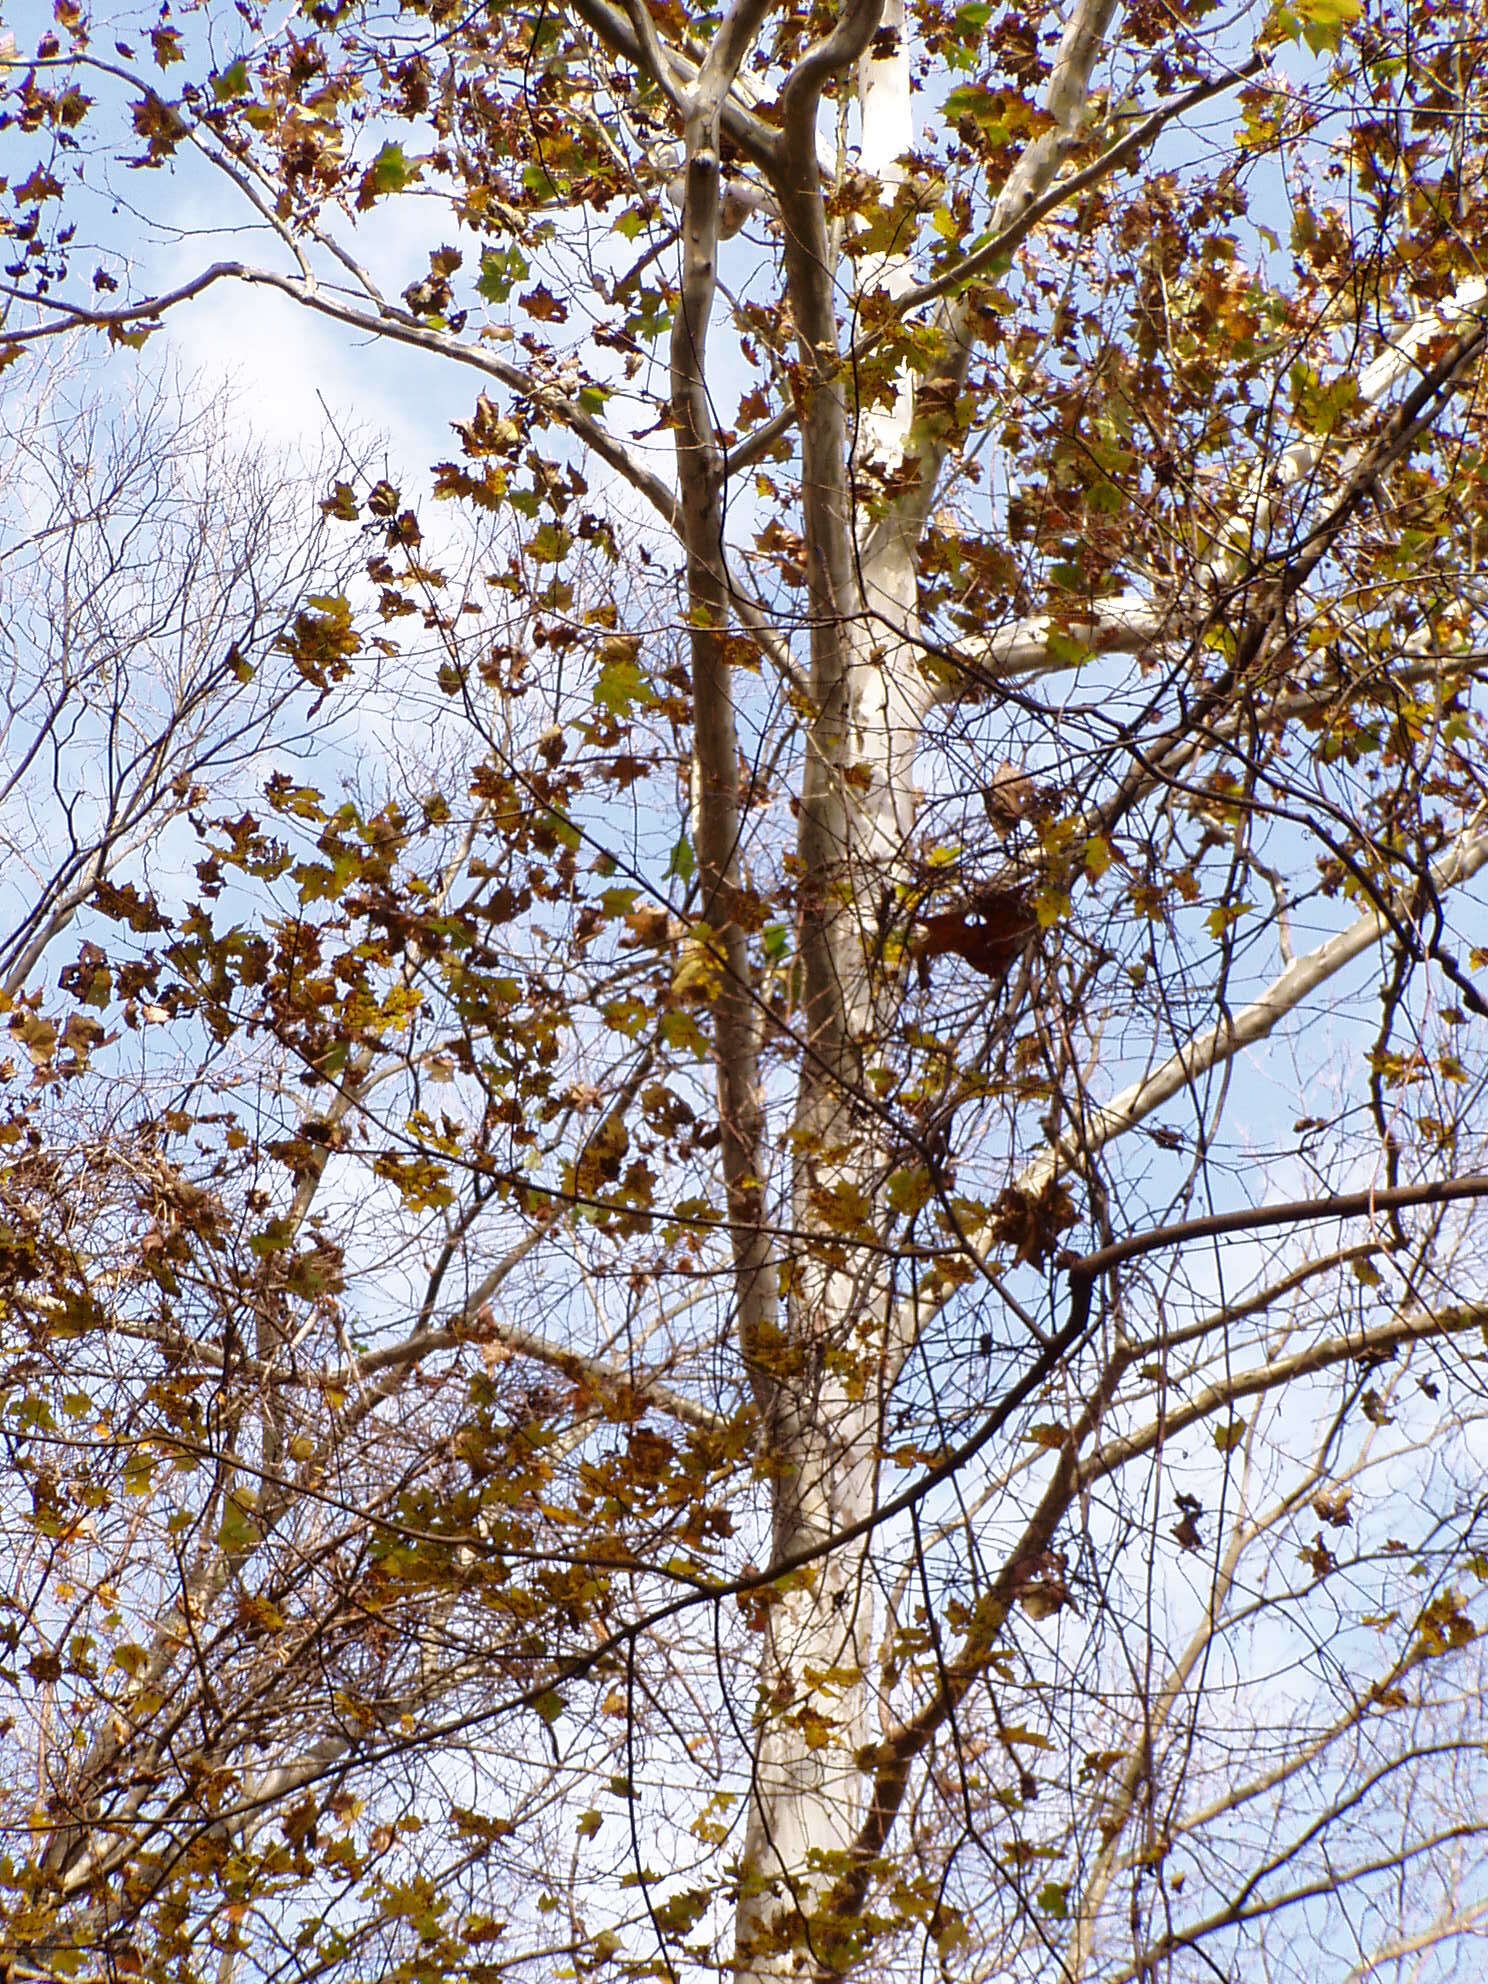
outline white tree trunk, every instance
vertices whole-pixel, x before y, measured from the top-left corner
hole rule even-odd
[[[786,1320],[769,1402],[775,1563],[823,1552],[773,1606],[763,1647],[757,1764],[743,1867],[737,1954],[741,1975],[760,1980],[844,1967],[862,1948],[847,1881],[861,1855],[871,1779],[862,1770],[874,1627],[868,1537],[826,1554],[832,1535],[860,1531],[874,1512],[882,1408],[895,1366],[889,1291],[874,1249],[855,1249],[853,1270],[832,1263],[833,1222],[856,1216],[877,1235],[886,1231],[883,1185],[894,1160],[867,1105],[866,1067],[902,1000],[903,970],[883,963],[883,936],[912,875],[915,753],[937,691],[918,664],[917,553],[943,463],[942,446],[918,434],[911,377],[903,373],[891,403],[848,418],[836,376],[819,385],[802,424],[804,497],[813,613],[812,699],[817,714],[808,742],[799,833],[806,1037],[792,1137],[792,1222],[801,1257],[786,1270]],[[847,10],[860,33],[861,163],[891,202],[914,138],[903,0],[888,0],[862,33],[866,15]],[[1090,73],[1114,0],[1089,0],[1071,16],[1047,91],[1053,126],[1027,153],[999,201],[995,225],[1008,225],[1048,186],[1083,115]],[[789,150],[805,163],[807,185],[778,184],[792,300],[806,366],[838,348],[832,282],[805,197],[815,170],[814,134],[798,130]],[[943,312],[947,376],[957,385],[970,352],[967,332],[953,307]],[[864,289],[906,290],[913,276],[903,255],[858,272]],[[882,508],[883,477],[918,467],[902,495]],[[877,519],[859,528],[861,497],[880,495]]]

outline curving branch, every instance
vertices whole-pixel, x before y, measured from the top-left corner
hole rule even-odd
[[[521,399],[567,428],[651,505],[666,526],[676,531],[680,522],[676,495],[609,427],[563,391],[482,350],[393,307],[368,308],[350,302],[312,280],[236,261],[218,261],[178,287],[125,306],[103,310],[48,297],[47,306],[58,319],[6,333],[7,342],[20,345],[42,342],[74,328],[129,329],[158,322],[168,312],[220,283],[232,281],[277,291],[303,307],[369,336],[384,338],[439,356],[499,382]],[[0,293],[31,301],[0,284]]]
[[[1064,1170],[1082,1170],[1105,1145],[1125,1134],[1205,1074],[1268,1037],[1288,1014],[1346,967],[1389,936],[1403,922],[1409,925],[1414,891],[1403,886],[1391,892],[1382,905],[1365,911],[1353,924],[1286,967],[1260,997],[1181,1048],[1148,1075],[1131,1084],[1108,1104],[1083,1116],[1072,1135],[1053,1144],[1019,1174],[1016,1188],[1036,1197]],[[1467,882],[1488,863],[1488,831],[1475,824],[1432,864],[1429,874],[1431,888],[1439,894]]]

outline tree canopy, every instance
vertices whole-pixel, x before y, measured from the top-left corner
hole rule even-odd
[[[0,56],[5,417],[0,1134],[0,1493],[15,1572],[0,1600],[0,1960],[14,1980],[814,1979],[1442,1979],[1477,1974],[1488,1929],[1485,1625],[1484,867],[1488,30],[1467,0],[1010,4],[906,0],[401,0],[100,9],[62,0]],[[278,337],[292,308],[470,383],[443,460],[379,466],[351,451],[306,482],[158,384],[173,325],[211,290]],[[62,352],[140,373],[121,421],[55,394]]]

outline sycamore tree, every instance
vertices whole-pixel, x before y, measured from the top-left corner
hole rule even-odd
[[[1441,1979],[1479,1974],[1488,1930],[1484,1359],[1484,751],[1488,33],[1468,0],[1013,4],[432,0],[99,11],[58,0],[52,23],[17,23],[4,70],[5,387],[30,391],[65,334],[139,347],[213,290],[277,335],[293,306],[430,367],[465,368],[471,401],[422,500],[418,465],[327,477],[322,511],[358,560],[232,670],[290,665],[331,730],[314,750],[276,702],[244,780],[189,779],[163,863],[133,824],[58,868],[55,808],[34,815],[34,893],[15,911],[0,1209],[5,1526],[16,1569],[0,1611],[0,1947],[14,1979],[792,1977]],[[66,541],[37,538],[69,653]],[[58,681],[33,646],[16,665],[36,711]]]

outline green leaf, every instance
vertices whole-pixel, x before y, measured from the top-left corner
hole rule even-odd
[[[674,1894],[656,1906],[654,1913],[657,1924],[665,1932],[676,1935],[686,1935],[692,1930],[715,1900],[717,1892],[713,1887],[696,1887]]]
[[[663,1015],[660,1030],[661,1036],[666,1045],[679,1050],[686,1049],[698,1060],[706,1059],[710,1054],[709,1042],[690,1012],[672,1009]]]
[[[1242,917],[1253,909],[1254,905],[1249,903],[1217,905],[1205,919],[1205,926],[1211,936],[1218,940],[1222,939],[1230,927]]]
[[[551,521],[544,521],[524,548],[535,563],[542,564],[558,564],[565,557],[572,543],[571,534],[561,526]]]
[[[944,114],[948,123],[954,124],[970,118],[986,126],[997,122],[1002,114],[1002,98],[983,85],[963,85],[950,92],[945,101]],[[986,15],[988,10],[980,6],[974,9],[969,7],[961,9],[957,16],[958,27],[974,12]]]
[[[225,69],[211,77],[211,90],[216,101],[225,102],[249,95],[250,85],[246,60],[240,58]]]
[[[379,198],[402,192],[419,178],[419,168],[406,157],[401,145],[390,142],[384,144],[364,176],[358,191],[356,206],[359,211],[366,211]]]
[[[238,1555],[252,1548],[259,1539],[259,1529],[253,1513],[237,1496],[230,1496],[226,1501],[216,1540],[220,1548],[229,1555]]]
[[[154,1476],[154,1461],[150,1453],[142,1448],[136,1448],[129,1456],[125,1463],[123,1477],[126,1493],[133,1496],[147,1496],[152,1491]]]
[[[402,191],[414,178],[414,171],[399,144],[388,142],[383,145],[371,169],[371,174],[374,190],[380,194]]]
[[[1046,646],[1050,659],[1066,667],[1079,667],[1091,658],[1091,651],[1085,644],[1057,627],[1051,627],[1046,639]],[[1078,583],[1078,575],[1072,567],[1059,567],[1055,570],[1074,574],[1069,583]]]
[[[1326,28],[1334,28],[1360,20],[1363,11],[1362,0],[1294,0],[1294,10],[1303,23]]]
[[[907,1166],[895,1170],[888,1178],[886,1192],[891,1209],[902,1216],[911,1217],[922,1209],[932,1196],[934,1184],[924,1166]]]
[[[648,706],[657,702],[656,694],[644,672],[633,659],[616,657],[607,661],[602,669],[594,691],[594,703],[617,716],[626,716],[635,708]]]
[[[530,272],[528,262],[515,247],[500,250],[487,246],[482,248],[477,293],[485,300],[499,305],[507,302],[516,285],[526,280]]]

